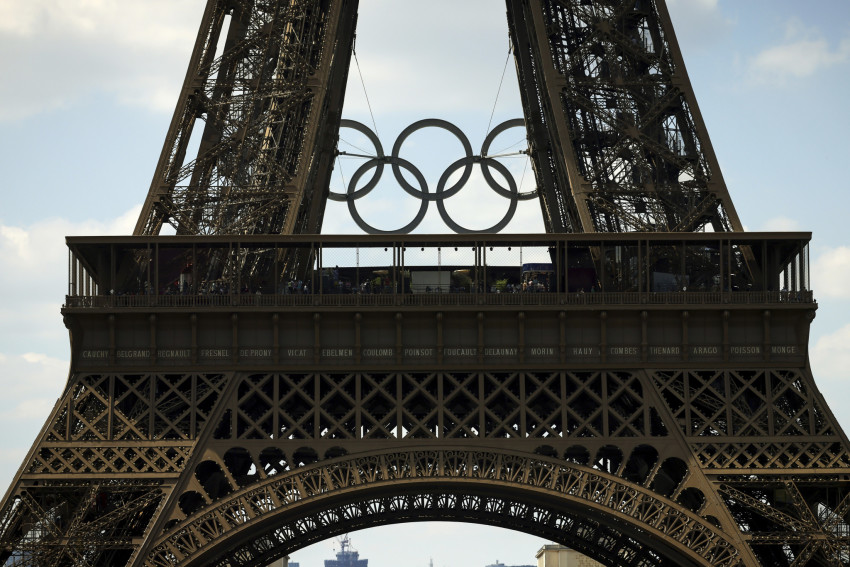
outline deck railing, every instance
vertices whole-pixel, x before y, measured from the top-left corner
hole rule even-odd
[[[495,293],[406,293],[290,294],[199,294],[66,296],[65,308],[139,308],[195,308],[318,307],[383,307],[404,306],[408,307],[497,306],[581,306],[650,305],[710,305],[733,304],[811,304],[815,302],[812,291],[792,292],[779,291],[763,292],[614,292],[568,293],[545,292]]]

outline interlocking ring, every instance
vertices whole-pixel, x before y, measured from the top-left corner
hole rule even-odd
[[[348,184],[345,193],[330,192],[328,196],[333,201],[346,202],[352,218],[358,226],[368,234],[409,234],[424,220],[430,201],[436,201],[439,214],[448,227],[457,233],[492,233],[502,231],[513,218],[516,212],[518,201],[533,199],[538,195],[536,190],[520,194],[515,178],[504,164],[488,156],[490,146],[497,136],[508,129],[524,126],[524,119],[512,119],[497,125],[485,138],[479,155],[473,155],[471,144],[465,134],[455,125],[447,121],[438,119],[426,119],[413,123],[400,133],[393,146],[391,156],[386,156],[377,135],[367,126],[357,121],[344,119],[339,127],[353,129],[365,135],[375,148],[375,155],[358,168]],[[382,176],[384,164],[390,164],[395,179],[405,192],[421,201],[420,207],[414,219],[404,227],[394,230],[382,230],[369,225],[357,211],[355,201],[367,195],[376,187]],[[479,164],[486,183],[498,195],[511,200],[508,210],[503,218],[491,227],[480,230],[469,229],[458,224],[448,213],[445,206],[445,200],[457,194],[468,183],[474,164]],[[420,170],[410,162],[398,156],[405,140],[416,131],[429,127],[438,128],[448,131],[458,139],[463,147],[465,156],[451,164],[441,175],[434,193],[429,192],[428,184]],[[419,187],[415,187],[405,179],[400,169],[406,169],[413,175]],[[372,169],[376,170],[363,187],[357,189],[358,181]],[[450,187],[446,187],[452,174],[463,167],[459,180]],[[491,172],[492,167],[507,181],[507,188],[498,183]]]

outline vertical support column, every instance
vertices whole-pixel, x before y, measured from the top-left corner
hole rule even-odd
[[[600,323],[600,359],[603,364],[607,362],[607,311],[601,311],[599,315]]]
[[[198,360],[198,337],[197,318],[197,314],[190,314],[191,338],[191,360],[193,364],[197,364]]]
[[[719,289],[718,291],[723,292],[724,273],[725,275],[724,264],[724,251],[723,242],[721,239],[718,243],[719,257]]]
[[[314,440],[320,440],[322,432],[321,421],[321,382],[322,378],[319,372],[314,372],[313,375],[314,390],[313,397],[313,419],[314,423],[313,430],[313,436]]]
[[[403,315],[401,312],[397,312],[395,316],[396,329],[395,352],[395,358],[396,364],[402,365],[403,343]]]
[[[686,310],[682,312],[682,319],[681,323],[682,327],[682,351],[681,355],[683,361],[688,361],[689,357],[689,337],[688,333],[689,327],[688,320],[689,322],[689,312]]]
[[[564,365],[566,361],[566,311],[562,310],[559,314],[559,362]]]
[[[355,351],[354,354],[355,362],[358,366],[361,362],[362,356],[362,341],[361,337],[362,317],[360,312],[354,314],[354,329],[355,341],[354,347]]]
[[[154,297],[154,303],[156,303],[160,292],[159,285],[159,244],[158,242],[154,244],[153,256],[154,270],[154,274],[153,281],[151,286]]]
[[[110,296],[110,305],[114,305],[115,300],[114,297],[116,290],[115,291],[117,277],[116,276],[116,258],[115,245],[110,243],[109,249],[110,253],[109,268],[109,277],[108,292]]]
[[[150,348],[150,360],[152,364],[156,364],[157,360],[157,338],[156,329],[157,317],[154,313],[149,316],[149,334],[150,342],[149,340]]]
[[[484,323],[485,317],[483,312],[478,312],[477,315],[478,336],[477,345],[477,360],[479,364],[484,364]]]
[[[560,404],[561,412],[562,428],[565,438],[568,434],[569,429],[568,422],[569,416],[567,410],[567,392],[566,381],[567,379],[566,374],[563,370],[559,372],[560,388]]]
[[[392,243],[392,256],[393,254],[392,263],[392,293],[394,297],[398,291],[397,280],[397,273],[399,251],[399,247],[396,243]]]
[[[485,376],[482,371],[477,372],[478,384],[478,390],[479,426],[479,438],[482,439],[486,437],[485,404]]]
[[[772,345],[771,340],[771,311],[766,309],[763,313],[763,358],[766,362],[770,360],[770,350]]]
[[[438,366],[442,366],[444,358],[444,351],[443,328],[443,312],[438,312],[435,317],[436,321],[437,341],[437,362]]]
[[[564,276],[563,292],[566,297],[569,293],[569,246],[567,242],[564,242],[564,252],[563,257],[564,263],[564,267],[563,272]],[[565,297],[561,299],[565,301]]]
[[[525,336],[525,312],[521,311],[517,313],[518,335],[518,354],[520,364],[525,362],[526,345]]]
[[[728,362],[730,355],[729,323],[730,313],[728,310],[724,310],[722,314],[722,325],[723,357],[724,362]]]
[[[444,430],[445,424],[444,418],[445,414],[444,391],[444,372],[435,372],[435,378],[437,382],[437,395],[438,399],[437,410],[437,428],[436,437],[441,438],[445,436]]]
[[[517,373],[517,378],[519,385],[520,408],[519,423],[519,430],[520,438],[525,439],[528,433],[527,422],[527,401],[526,386],[527,374],[521,371]]]
[[[272,316],[273,338],[273,360],[275,365],[280,364],[280,317],[278,313],[274,313]]]
[[[108,336],[109,346],[109,360],[111,365],[114,365],[116,361],[116,338],[115,323],[116,319],[114,314],[110,314],[107,318],[108,326],[108,330],[109,338]]]
[[[313,318],[314,320],[314,336],[313,359],[313,363],[317,365],[319,364],[321,351],[321,316],[319,313],[315,313]]]
[[[69,272],[68,291],[68,296],[77,296],[77,275],[76,270],[77,260],[70,246],[68,249],[68,268]]]
[[[363,376],[360,372],[355,375],[355,439],[363,439],[362,416],[362,382]]]
[[[397,372],[395,381],[396,391],[395,399],[396,409],[396,439],[401,442],[405,435],[403,425],[403,375],[401,372]]]
[[[641,361],[645,363],[648,359],[648,313],[645,309],[641,313]]]
[[[237,363],[239,359],[239,351],[238,328],[238,313],[232,313],[231,318],[231,332],[232,330],[231,347],[232,351],[231,354],[231,358],[233,363]]]

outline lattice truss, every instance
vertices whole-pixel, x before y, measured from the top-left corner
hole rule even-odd
[[[329,440],[384,439],[470,439],[474,438],[513,439],[535,438],[563,442],[567,437],[586,438],[618,437],[627,438],[663,437],[668,433],[656,409],[646,402],[643,383],[631,372],[469,372],[465,373],[354,373],[261,374],[250,376],[240,383],[237,396],[231,400],[215,432],[216,439],[316,439]]]
[[[320,193],[330,169],[353,37],[357,0],[209,0],[181,96],[135,234],[157,235],[165,222],[172,225],[179,234],[270,234],[319,233],[326,194]]]
[[[847,565],[850,561],[850,489],[845,476],[837,476],[832,471],[850,471],[850,453],[841,433],[808,375],[798,370],[654,371],[651,376],[703,469],[719,471],[717,489],[746,539],[763,565]],[[777,473],[795,471],[791,476]]]
[[[42,566],[125,565],[143,537],[169,490],[169,486],[184,470],[199,432],[203,430],[226,382],[224,375],[176,374],[96,375],[73,376],[69,388],[55,409],[16,486],[0,515],[0,562],[12,561],[11,565]]]
[[[198,555],[242,525],[285,510],[287,502],[385,481],[430,477],[493,479],[551,487],[555,482],[553,469],[532,467],[540,459],[571,467],[576,481],[588,490],[581,499],[594,497],[618,510],[628,508],[653,526],[690,518],[681,528],[681,538],[694,536],[688,525],[695,520],[711,532],[721,526],[719,501],[708,496],[701,475],[688,469],[686,447],[672,441],[655,405],[647,400],[644,380],[632,372],[484,372],[444,373],[278,373],[247,375],[237,381],[223,405],[220,419],[210,425],[213,438],[164,517],[162,543],[152,565],[176,564]],[[466,511],[457,518],[534,531],[549,518],[563,531],[569,526],[591,539],[576,544],[592,550],[601,529],[617,536],[607,544],[623,552],[611,565],[661,565],[670,560],[652,554],[615,527],[603,528],[562,511],[541,510],[516,517],[505,500],[491,497],[475,500],[500,511]],[[290,510],[285,518],[308,531],[267,550],[289,549],[312,537],[328,537],[361,521],[366,525],[407,518],[380,512],[392,499],[357,498],[338,513],[329,507],[302,520]],[[256,539],[231,559],[235,564],[261,564],[270,557],[256,550],[286,533],[276,530]],[[526,456],[476,453],[493,444],[521,451]],[[479,449],[434,453],[435,444]],[[403,439],[411,452],[389,455]],[[425,512],[418,508],[402,511],[420,517]],[[293,481],[300,492],[293,500]],[[640,491],[643,505],[632,498]],[[378,451],[383,457],[364,457]]]
[[[509,17],[534,165],[540,187],[544,217],[548,232],[700,231],[708,227],[715,231],[742,230],[704,128],[664,3],[660,0],[508,0]]]
[[[655,372],[653,376],[663,396],[692,446],[702,466],[715,469],[735,469],[751,471],[755,469],[827,469],[835,467],[850,468],[850,456],[834,423],[802,373],[795,370],[755,370],[741,371],[716,370],[701,372],[691,371]]]
[[[740,370],[731,371],[367,372],[220,374],[83,374],[74,376],[31,454],[0,516],[0,560],[17,565],[179,565],[192,561],[211,562],[211,549],[248,529],[252,535],[219,559],[235,565],[261,566],[289,550],[358,527],[429,517],[479,522],[542,534],[586,551],[610,565],[674,565],[689,561],[707,565],[846,565],[850,543],[850,491],[845,479],[850,467],[846,445],[807,373],[792,369]],[[550,494],[542,500],[529,496],[528,488]]]

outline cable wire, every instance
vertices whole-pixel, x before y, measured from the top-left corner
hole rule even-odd
[[[354,148],[368,155],[370,153],[369,151],[358,146],[345,139],[340,136],[340,141],[345,143]],[[369,157],[376,157],[378,156],[373,156],[369,155]]]
[[[485,134],[485,138],[490,131],[495,113],[496,108],[505,76],[512,49],[510,42],[509,43],[509,47],[503,70],[494,103],[491,114]]]
[[[343,186],[344,191],[347,187],[347,185],[344,174],[342,170],[342,163],[340,159],[339,155],[336,156],[337,164],[337,168],[342,179],[343,185]]]
[[[363,90],[369,110],[370,114],[372,120],[375,133],[379,138],[378,130],[373,112],[366,88],[356,51],[353,48],[353,53],[358,72]]]

